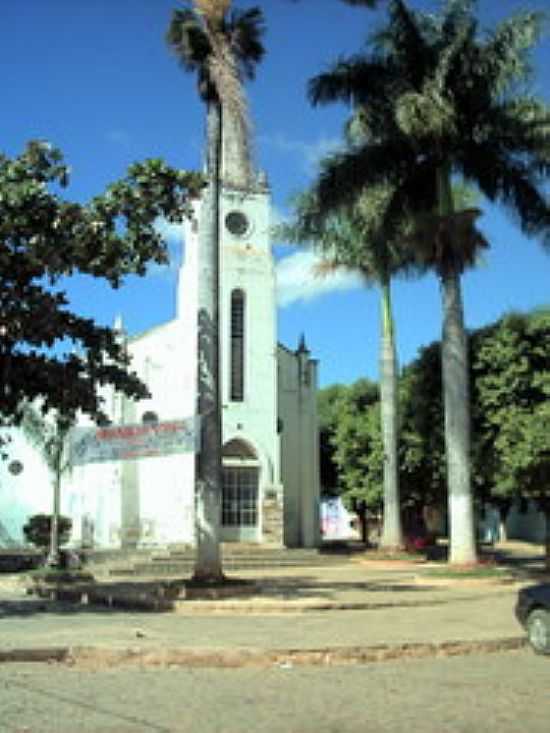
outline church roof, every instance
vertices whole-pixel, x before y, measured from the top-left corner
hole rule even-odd
[[[174,318],[173,320],[154,326],[146,330],[133,335],[128,338],[128,343],[134,343],[144,339],[161,333],[166,330],[167,330],[178,321]]]

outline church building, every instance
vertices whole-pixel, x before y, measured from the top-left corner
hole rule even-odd
[[[223,480],[221,510],[221,540],[227,542],[267,543],[292,547],[315,547],[320,543],[318,430],[316,408],[317,366],[302,339],[295,350],[277,343],[275,270],[270,238],[270,192],[265,175],[255,173],[239,177],[224,128],[223,180],[220,207],[220,343],[223,440]],[[164,546],[195,543],[195,455],[187,453],[72,467],[62,478],[61,513],[73,519],[72,544],[103,548]],[[179,274],[175,319],[126,340],[132,368],[147,386],[152,397],[136,402],[106,390],[106,411],[114,425],[129,425],[186,418],[196,413],[197,377],[197,307],[200,201],[193,222],[186,222],[184,256]],[[45,465],[21,433],[14,431],[9,461],[0,461],[0,545],[21,543],[23,522],[34,513],[51,511],[52,483]],[[12,470],[15,460],[22,470]],[[121,320],[116,325],[123,332]]]

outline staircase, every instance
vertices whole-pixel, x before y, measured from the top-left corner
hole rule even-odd
[[[351,555],[365,548],[360,544],[316,549],[292,549],[251,545],[224,544],[222,548],[222,562],[224,571],[244,570],[283,567],[319,567],[346,563]],[[88,568],[100,570],[112,577],[134,576],[139,577],[152,577],[187,576],[193,574],[195,559],[195,549],[190,547],[175,547],[164,550],[138,550],[130,552],[124,550],[105,552],[97,551],[88,553],[86,560]]]

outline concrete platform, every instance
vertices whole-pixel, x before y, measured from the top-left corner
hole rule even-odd
[[[253,594],[197,601],[164,597],[166,605],[149,603],[163,583],[155,579],[110,583],[111,602],[100,606],[26,595],[20,576],[0,576],[0,662],[48,660],[76,664],[101,665],[127,664],[209,666],[269,666],[275,664],[346,664],[408,656],[454,654],[515,648],[525,644],[525,636],[513,614],[518,587],[530,581],[515,569],[517,577],[487,580],[469,579],[440,583],[430,578],[429,567],[403,563],[375,565],[343,557],[341,564],[324,567],[280,568],[243,571],[239,574]],[[132,602],[141,596],[142,604]]]

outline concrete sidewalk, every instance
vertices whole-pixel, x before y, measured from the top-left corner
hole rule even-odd
[[[354,663],[400,657],[487,651],[523,646],[525,634],[513,616],[517,590],[524,581],[448,580],[431,577],[428,566],[403,563],[370,563],[344,559],[340,566],[266,569],[237,573],[242,580],[256,581],[254,594],[223,600],[177,601],[168,612],[151,612],[123,609],[116,605],[100,607],[73,604],[26,595],[17,577],[0,576],[0,662],[52,660],[91,665],[142,664],[205,666],[269,666],[275,664],[311,664]],[[127,583],[135,591],[137,582]]]

